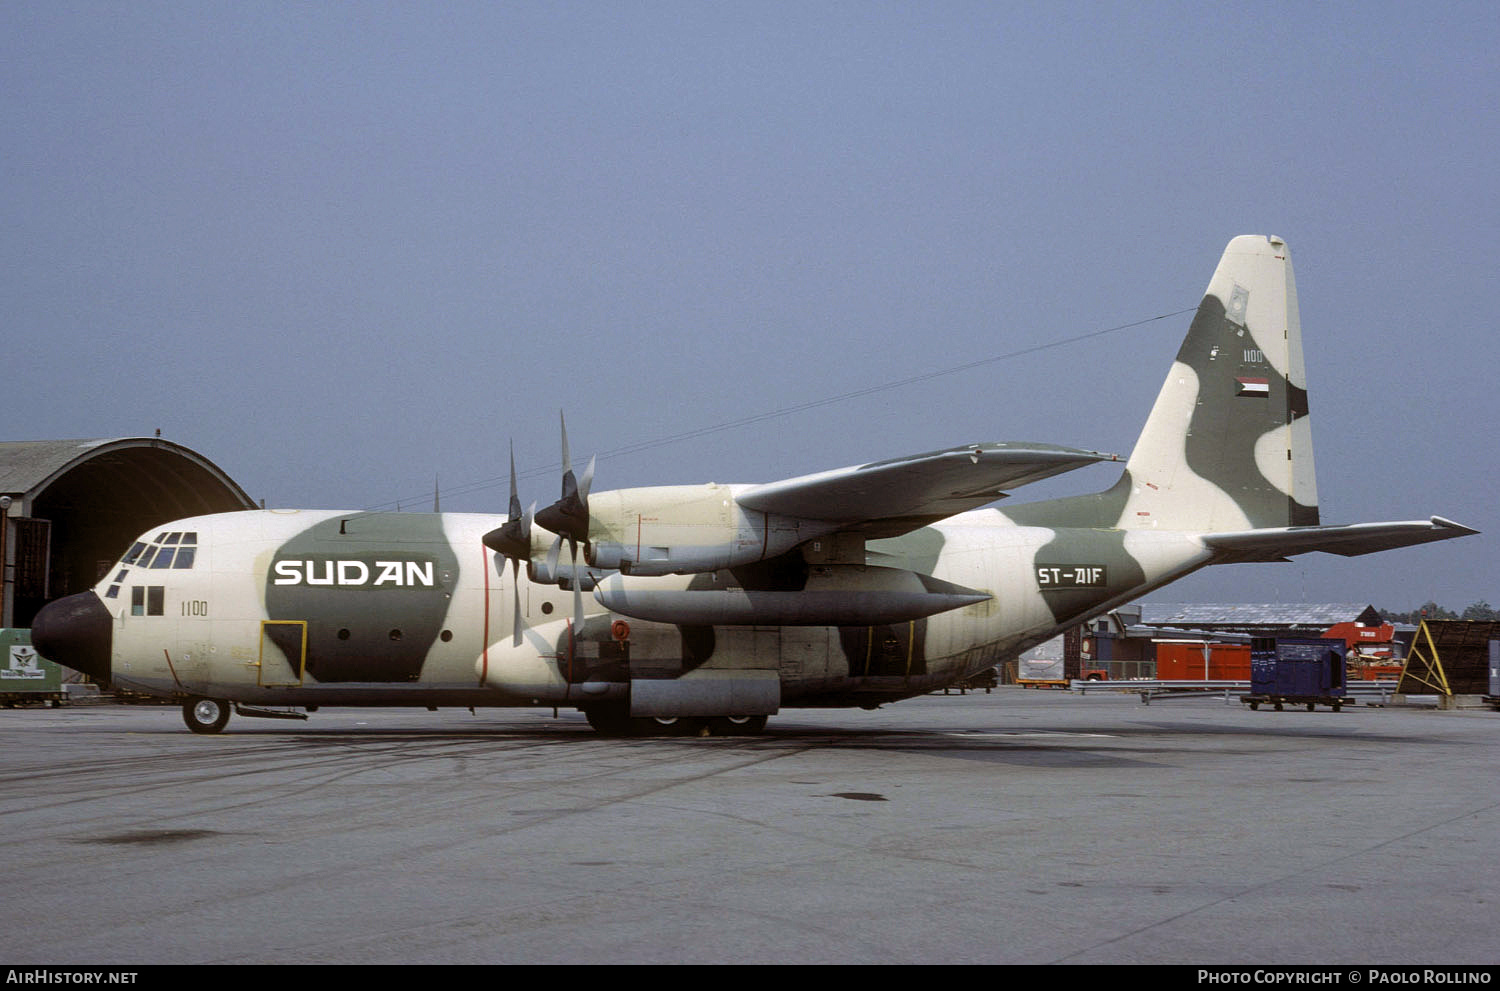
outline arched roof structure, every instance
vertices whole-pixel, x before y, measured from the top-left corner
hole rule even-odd
[[[208,513],[255,508],[245,491],[209,459],[186,447],[156,437],[0,442],[0,495],[11,502],[0,509],[0,560],[5,563],[0,626],[25,626],[45,601],[92,587],[104,569],[120,555],[141,532],[169,520]]]

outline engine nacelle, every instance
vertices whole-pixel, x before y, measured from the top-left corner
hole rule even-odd
[[[589,499],[590,525],[587,559],[592,568],[640,576],[699,573],[731,568],[780,555],[806,540],[832,531],[836,527],[744,509],[736,503],[732,486],[713,483],[705,485],[653,487],[616,490],[592,494]]]
[[[547,558],[533,559],[527,566],[529,580],[539,584],[555,585],[564,590],[571,590],[576,582],[582,592],[592,591],[607,574],[605,570],[585,566],[582,562],[576,567],[565,557],[560,557],[555,563]]]

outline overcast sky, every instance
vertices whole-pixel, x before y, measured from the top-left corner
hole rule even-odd
[[[1033,439],[1127,454],[1191,318],[1149,319],[1194,307],[1228,238],[1245,232],[1286,237],[1297,267],[1324,522],[1450,517],[1493,533],[1500,398],[1493,312],[1474,303],[1496,283],[1500,4],[826,3],[46,3],[0,4],[0,306],[8,369],[4,440],[162,435],[202,452],[269,506],[429,509],[436,477],[445,510],[505,512],[507,445],[513,438],[526,501],[556,498],[557,410],[566,408],[575,460],[601,454],[595,488],[698,481],[761,481],[974,441]],[[1404,610],[1431,598],[1458,610],[1480,598],[1500,605],[1495,538],[1490,535],[1352,560],[1312,554],[1291,564],[1212,568],[1152,597],[1156,601],[1360,601]],[[1012,498],[1106,488],[1115,470],[1097,466]],[[990,357],[984,365],[895,385]]]

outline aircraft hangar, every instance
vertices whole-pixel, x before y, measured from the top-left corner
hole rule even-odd
[[[154,437],[0,442],[0,627],[26,627],[45,602],[90,588],[141,532],[159,523],[194,515],[254,508],[254,503],[239,485],[209,459],[184,446]]]

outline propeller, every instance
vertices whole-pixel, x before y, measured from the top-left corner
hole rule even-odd
[[[571,466],[565,420],[560,410],[563,476],[561,496],[558,501],[536,513],[535,520],[537,524],[568,541],[572,566],[571,581],[574,598],[574,630],[581,629],[583,621],[583,609],[578,558],[578,544],[583,543],[587,553],[589,524],[588,496],[594,475],[596,458],[591,458],[581,480],[576,477]],[[554,545],[554,551],[549,555],[550,571],[555,575],[555,560],[560,547]]]
[[[535,504],[523,513],[519,497],[512,441],[510,455],[510,495],[507,521],[501,526],[485,534],[482,538],[482,543],[498,555],[509,560],[512,569],[514,609],[513,616],[513,646],[519,646],[522,639],[522,625],[519,580],[521,561],[529,561],[531,549],[531,525]]]

